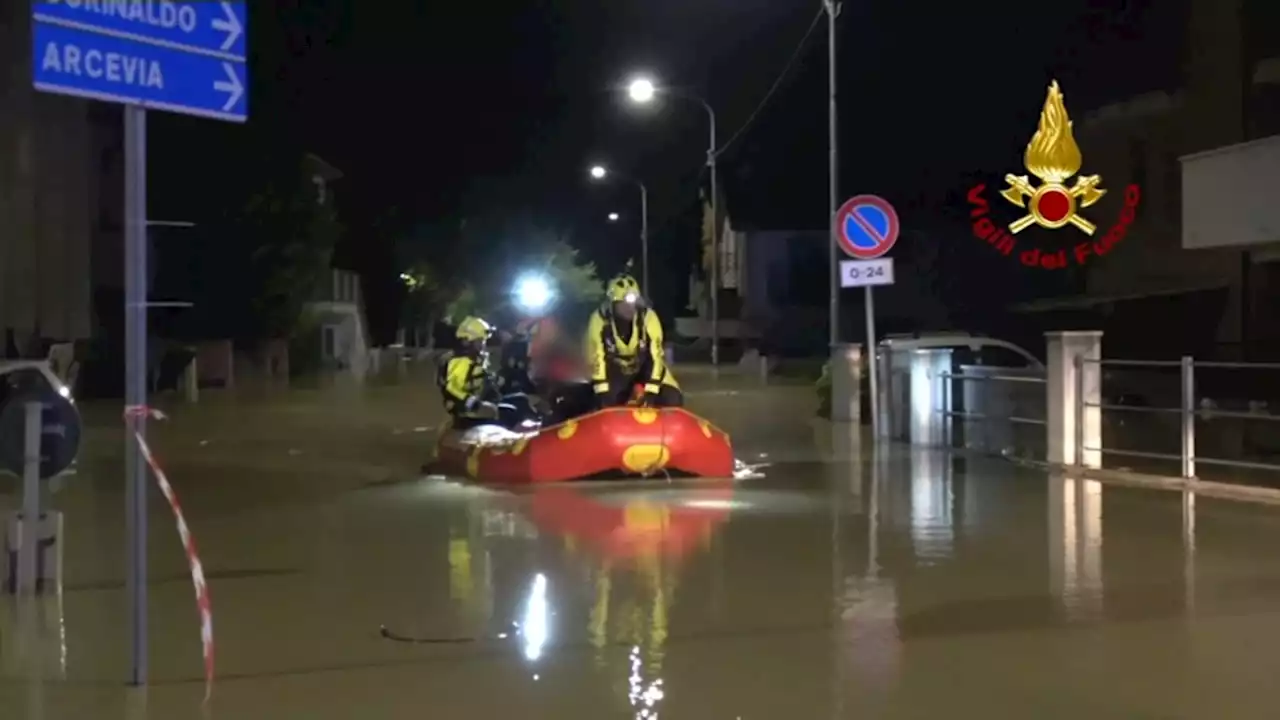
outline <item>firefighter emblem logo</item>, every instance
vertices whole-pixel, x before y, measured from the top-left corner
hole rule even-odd
[[[1027,210],[1027,214],[1008,225],[1010,232],[1016,234],[1034,224],[1049,229],[1057,229],[1070,224],[1091,237],[1097,226],[1078,213],[1093,205],[1107,193],[1100,186],[1100,175],[1080,176],[1068,187],[1067,182],[1080,171],[1083,163],[1081,152],[1073,136],[1073,130],[1058,83],[1054,81],[1050,84],[1037,129],[1025,150],[1024,165],[1029,174],[1040,180],[1039,186],[1033,185],[1028,176],[1008,174],[1004,178],[1009,187],[999,193],[1013,205]]]

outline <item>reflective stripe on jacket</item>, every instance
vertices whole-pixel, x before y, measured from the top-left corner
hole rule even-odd
[[[640,371],[643,365],[647,365],[646,391],[654,393],[669,375],[663,354],[663,332],[661,322],[656,313],[649,309],[638,309],[636,315],[629,323],[619,320],[606,310],[598,310],[590,317],[584,343],[593,389],[598,393],[608,392],[608,368],[612,364],[625,374],[632,375]],[[631,332],[619,332],[620,322],[623,329]]]
[[[441,389],[446,411],[452,414],[467,414],[483,401],[490,388],[490,383],[487,364],[487,354],[482,353],[478,356],[460,354],[450,357],[440,369],[437,381]]]

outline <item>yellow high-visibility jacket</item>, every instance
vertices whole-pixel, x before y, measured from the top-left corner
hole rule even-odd
[[[645,382],[645,392],[657,393],[662,385],[679,388],[677,381],[666,364],[663,352],[663,328],[657,313],[650,309],[639,309],[631,322],[621,321],[605,310],[596,310],[590,317],[585,335],[584,346],[594,391],[599,394],[609,391],[609,370],[611,366],[624,376],[635,377],[637,382]]]
[[[476,356],[461,354],[453,355],[440,370],[437,381],[441,389],[446,411],[453,415],[470,415],[491,391],[491,379],[489,374],[487,352]]]

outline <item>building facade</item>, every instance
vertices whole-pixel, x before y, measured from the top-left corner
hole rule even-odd
[[[1205,204],[1186,195],[1185,158],[1280,133],[1280,3],[1257,0],[1191,0],[1187,17],[1187,58],[1182,87],[1170,92],[1152,92],[1099,108],[1076,123],[1076,134],[1090,173],[1099,173],[1113,191],[1131,182],[1142,186],[1142,204],[1127,237],[1104,258],[1088,265],[1084,296],[1035,303],[1022,309],[1040,312],[1081,312],[1090,315],[1088,322],[1105,327],[1117,342],[1133,339],[1133,349],[1108,343],[1116,353],[1181,353],[1227,358],[1276,354],[1280,338],[1262,312],[1280,298],[1280,275],[1271,268],[1280,257],[1280,246],[1258,238],[1233,238],[1224,226],[1213,242],[1186,242],[1189,226],[1186,213]],[[1149,330],[1156,327],[1169,328],[1156,339]],[[1220,212],[1236,212],[1219,204]]]
[[[314,350],[319,353],[322,370],[348,372],[362,378],[370,366],[370,343],[359,275],[351,270],[334,267],[329,272],[328,282],[323,283],[317,297],[308,304],[307,311],[316,324],[318,337],[310,338],[319,345]],[[342,178],[342,173],[316,155],[308,154],[304,159],[304,170],[316,192],[316,202],[325,205],[332,203],[332,185]]]
[[[0,354],[38,354],[44,342],[76,340],[89,337],[91,325],[91,239],[97,219],[100,181],[89,101],[36,93],[32,86],[30,5],[26,3],[0,3],[0,331],[7,341],[0,346]]]

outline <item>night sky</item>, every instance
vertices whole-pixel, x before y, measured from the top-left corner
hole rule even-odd
[[[344,216],[358,244],[361,228],[393,206],[416,221],[446,223],[482,215],[507,214],[574,231],[575,242],[608,271],[634,252],[634,235],[602,222],[610,209],[636,216],[638,201],[632,187],[591,185],[585,167],[596,159],[646,180],[653,194],[651,214],[659,255],[690,258],[697,226],[667,233],[696,200],[707,141],[705,116],[696,105],[670,101],[661,108],[627,108],[617,86],[638,68],[705,97],[718,111],[721,142],[729,139],[752,112],[820,10],[819,0],[529,0],[501,3],[444,3],[433,0],[277,0],[252,3],[252,120],[245,128],[171,117],[154,122],[153,145],[168,164],[152,170],[155,184],[165,183],[165,172],[198,172],[201,178],[168,199],[189,215],[210,211],[226,189],[246,182],[245,165],[282,149],[314,151],[341,169]],[[876,192],[897,203],[908,227],[938,224],[941,207],[976,174],[1002,172],[1021,157],[1051,78],[1059,78],[1074,118],[1101,104],[1180,83],[1187,0],[1061,0],[1041,8],[1010,0],[959,3],[865,0],[846,3],[840,21],[841,195]],[[722,157],[723,172],[740,197],[739,206],[770,220],[821,229],[826,223],[826,30],[824,17],[780,91]]]

